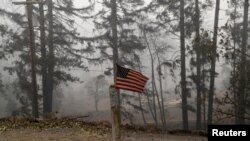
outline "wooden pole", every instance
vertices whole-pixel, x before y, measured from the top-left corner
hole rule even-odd
[[[119,58],[118,47],[119,49],[118,44],[118,39],[117,24],[118,26],[117,17],[117,0],[110,0],[111,10],[111,17],[112,17],[110,22],[112,34],[112,40],[111,38],[113,53],[113,64],[114,78],[114,82],[117,75],[116,72],[117,71],[116,68],[116,64],[119,64]],[[121,124],[120,107],[120,94],[119,90],[116,90],[116,91],[118,98],[118,104],[117,102],[118,107],[117,110],[119,117],[118,122],[119,120],[119,124]]]
[[[37,85],[36,74],[36,70],[35,65],[36,67],[35,56],[35,44],[34,31],[32,17],[33,13],[33,9],[32,4],[36,4],[39,2],[35,1],[25,0],[27,1],[19,2],[13,2],[13,4],[18,5],[20,5],[25,4],[27,7],[28,26],[29,36],[29,42],[31,62],[31,69],[32,87],[32,94],[33,92],[32,99],[32,114],[34,118],[38,118],[39,117],[38,106],[38,100]]]
[[[47,112],[47,108],[46,110],[48,104],[47,103],[47,96],[48,98],[47,89],[47,60],[46,56],[47,52],[46,50],[45,31],[45,25],[44,8],[44,0],[40,0],[39,3],[39,11],[40,19],[39,17],[40,27],[40,41],[41,51],[40,49],[41,55],[41,65],[42,81],[42,88],[43,104],[43,116],[46,117]]]
[[[119,104],[118,101],[118,95],[117,91],[113,85],[111,85],[109,89],[110,97],[111,112],[111,116],[112,120],[111,118],[112,128],[112,141],[121,141],[121,137],[120,124],[119,120],[120,120]]]
[[[33,98],[32,99],[32,111],[33,117],[37,118],[39,117],[38,110],[38,101],[37,86],[36,73],[35,64],[36,66],[35,61],[35,44],[33,25],[32,16],[33,12],[32,9],[33,9],[31,4],[27,4],[27,13],[28,17],[29,33],[29,40],[30,38],[29,42],[30,46],[31,60],[32,83]],[[26,1],[29,2],[28,0]]]
[[[23,2],[18,1],[14,2],[16,1],[11,2],[16,5],[21,5],[34,4],[38,4],[40,2],[36,1],[21,1]]]

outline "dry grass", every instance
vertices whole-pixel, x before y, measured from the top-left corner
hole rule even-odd
[[[111,130],[109,122],[88,122],[80,121],[75,119],[67,118],[59,118],[43,120],[29,119],[21,118],[15,119],[17,118],[7,118],[3,119],[0,119],[0,141],[111,141]],[[125,141],[166,141],[164,140],[173,141],[207,141],[206,137],[191,133],[191,132],[174,131],[173,132],[161,133],[157,130],[149,129],[151,130],[144,129],[140,127],[127,126],[123,126],[122,131],[122,139]]]

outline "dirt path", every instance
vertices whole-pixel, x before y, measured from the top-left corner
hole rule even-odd
[[[40,129],[27,128],[23,129],[12,129],[2,132],[0,132],[0,141],[111,141],[111,139],[110,134],[100,133],[87,131],[83,129],[75,128],[60,128]],[[147,134],[143,133],[127,132],[123,131],[122,135],[122,139],[125,141],[207,141],[207,138],[203,137],[181,135],[179,136],[175,135],[163,134]]]
[[[71,129],[73,128],[67,129],[54,129],[56,128],[48,129],[42,129],[44,130],[36,129],[29,129],[25,128],[27,129],[13,129],[0,133],[0,141],[103,141],[108,140],[109,137],[106,135],[102,135],[91,133],[88,132],[81,129]]]

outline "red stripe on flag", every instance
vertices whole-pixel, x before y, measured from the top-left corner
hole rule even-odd
[[[116,84],[119,85],[125,85],[131,87],[135,87],[135,88],[143,90],[144,87],[140,86],[136,84],[123,81],[116,81]]]
[[[147,79],[137,74],[132,72],[128,72],[128,75],[130,75],[139,79],[142,81],[147,81]]]
[[[147,83],[147,81],[139,79],[140,78],[133,76],[135,75],[131,75],[130,72],[127,76],[127,79],[132,79],[139,82],[139,83],[144,84],[146,81]]]
[[[131,87],[126,86],[122,85],[116,85],[116,88],[121,89],[132,91],[140,93],[144,92],[142,90]]]
[[[128,74],[127,77],[127,79],[132,79],[138,82],[138,83],[142,83],[140,84],[144,85],[146,81],[144,81],[140,79],[138,79],[138,78],[133,76],[133,75]]]
[[[148,80],[148,77],[144,76],[143,74],[139,72],[134,70],[129,70],[132,72],[137,74],[141,76],[147,80]]]
[[[145,85],[141,83],[139,83],[139,82],[132,79],[126,79],[117,77],[116,80],[117,81],[122,81],[130,83],[136,84],[142,87],[146,86]]]

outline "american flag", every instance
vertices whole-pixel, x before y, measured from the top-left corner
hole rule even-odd
[[[118,89],[128,90],[131,91],[141,93],[143,92],[145,85],[147,82],[148,78],[139,72],[137,71],[126,68],[123,67],[117,64],[116,70],[117,69],[116,73],[115,86]]]

